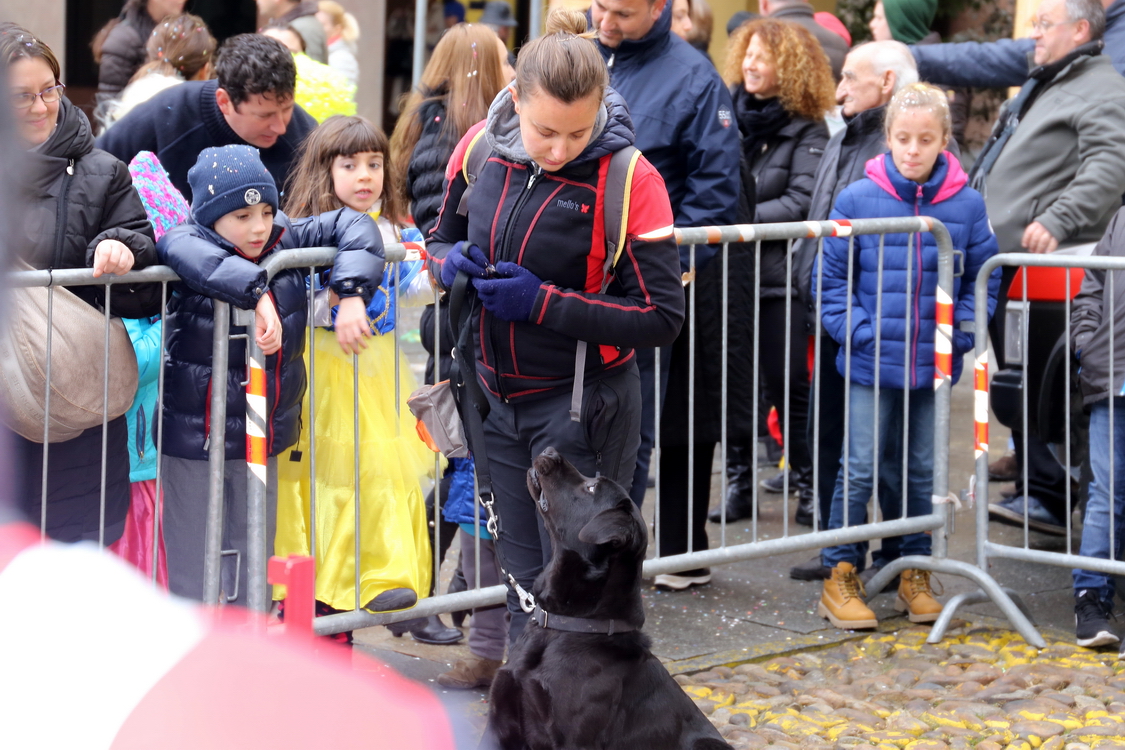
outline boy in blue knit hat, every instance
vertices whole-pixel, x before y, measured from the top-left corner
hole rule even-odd
[[[268,545],[272,551],[276,510],[276,458],[297,442],[306,378],[303,357],[308,306],[304,273],[299,269],[285,269],[268,279],[260,261],[281,249],[322,246],[339,247],[328,285],[341,298],[334,328],[343,350],[357,353],[371,334],[365,308],[383,273],[383,249],[380,232],[369,216],[346,208],[292,222],[278,210],[278,189],[253,147],[241,145],[206,148],[188,174],[193,196],[190,221],[169,231],[156,246],[160,259],[180,276],[167,307],[163,446],[164,534],[171,592],[201,601],[209,476],[208,460],[212,379],[213,299],[256,312],[254,337],[264,354],[267,375]],[[247,589],[245,389],[242,384],[247,372],[246,344],[236,339],[229,342],[229,367],[225,384],[227,404],[225,450],[223,548],[240,554],[223,556],[222,591],[242,603]]]

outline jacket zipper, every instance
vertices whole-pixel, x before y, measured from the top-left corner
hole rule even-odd
[[[529,177],[526,185],[518,197],[507,222],[497,249],[495,261],[507,260],[505,250],[509,249],[514,231],[517,217],[532,195],[536,182],[543,175],[543,170],[536,164],[532,163],[529,168]],[[497,322],[493,321],[489,328],[489,337],[496,361],[496,382],[500,398],[506,403],[509,401],[502,379],[502,370],[500,358],[500,348],[497,343],[496,334]],[[516,258],[510,259],[514,262]]]
[[[921,290],[921,283],[923,275],[923,267],[922,240],[920,232],[915,234],[916,239],[915,246],[917,250],[917,260],[916,269],[917,279],[915,283],[914,304],[915,328],[910,346],[911,350],[910,387],[917,387],[917,349],[920,326],[919,316],[920,312],[919,297]],[[920,217],[920,205],[923,194],[923,185],[917,187],[915,206],[915,215]],[[913,280],[908,279],[908,283]]]
[[[58,204],[58,210],[56,218],[56,229],[54,255],[51,268],[59,268],[62,261],[62,255],[66,224],[68,195],[71,183],[71,179],[74,174],[75,160],[69,159],[60,200]]]

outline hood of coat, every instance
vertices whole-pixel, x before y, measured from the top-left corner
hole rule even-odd
[[[949,151],[944,151],[938,158],[930,177],[922,186],[922,197],[925,202],[931,204],[939,203],[958,193],[968,182],[968,178],[957,159],[952,156]],[[917,195],[918,183],[902,176],[895,166],[889,152],[872,158],[866,163],[865,174],[881,188],[897,199],[906,202],[913,202]]]
[[[26,185],[33,191],[49,193],[51,187],[67,167],[70,160],[79,160],[94,149],[94,139],[88,118],[82,110],[73,104],[64,96],[60,101],[58,121],[55,129],[45,142],[37,148],[27,152],[26,156],[27,160]]]
[[[589,143],[579,156],[562,168],[596,160],[633,144],[635,140],[633,125],[624,99],[611,88],[607,87],[603,101],[596,118],[593,133]],[[522,163],[532,162],[525,149],[520,132],[519,116],[515,111],[511,88],[505,87],[497,96],[490,107],[485,130],[485,137],[491,149],[505,158]]]
[[[603,57],[607,60],[613,57],[618,61],[644,54],[660,45],[667,43],[671,34],[672,14],[672,0],[667,0],[663,10],[651,29],[642,38],[634,40],[624,40],[615,48],[605,47],[595,37],[595,42]],[[587,15],[589,27],[595,29],[592,17],[588,10]]]

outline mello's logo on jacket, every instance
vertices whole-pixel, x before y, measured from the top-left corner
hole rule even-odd
[[[579,211],[584,214],[589,212],[590,206],[587,204],[582,204],[568,200],[559,199],[555,202],[558,207],[574,211]]]

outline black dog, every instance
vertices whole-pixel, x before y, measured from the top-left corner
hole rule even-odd
[[[532,592],[542,612],[536,611],[492,684],[486,742],[494,742],[501,750],[603,748],[617,750],[731,750],[727,743],[649,650],[650,640],[639,631],[645,620],[639,584],[648,539],[643,518],[622,487],[608,478],[586,478],[550,447],[534,460],[527,482],[551,538],[554,555],[535,583]]]

